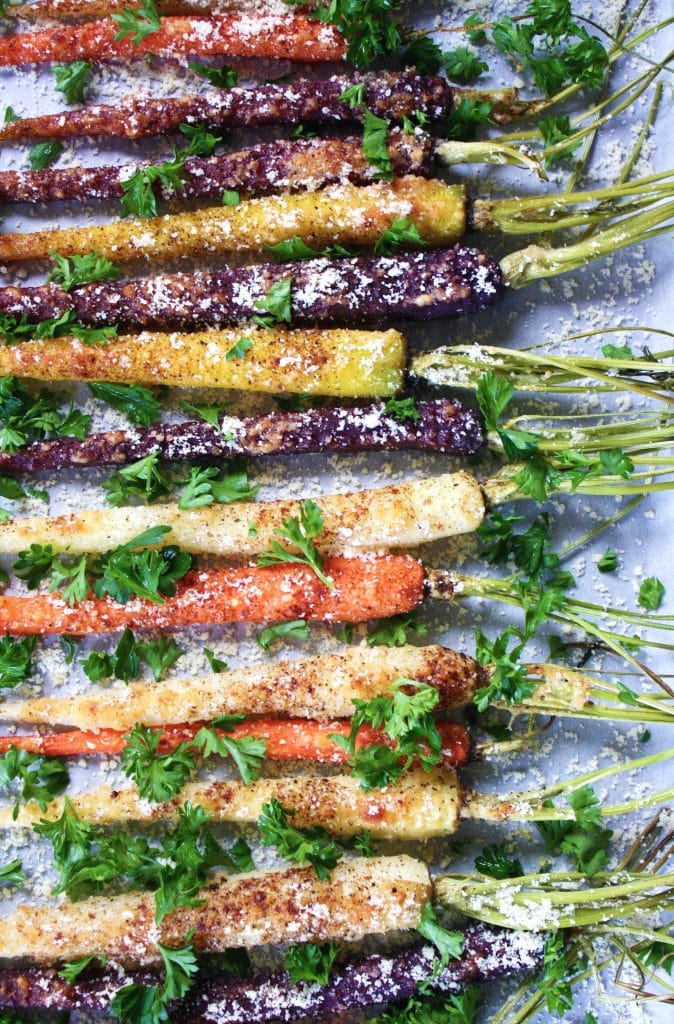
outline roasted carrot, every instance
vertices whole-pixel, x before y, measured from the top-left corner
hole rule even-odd
[[[115,40],[120,30],[116,20],[108,18],[79,25],[64,25],[31,33],[11,34],[0,38],[0,66],[76,60],[124,60],[149,54],[165,57],[181,57],[186,55],[252,57],[307,61],[343,60],[345,53],[344,40],[334,27],[299,15],[255,15],[245,13],[226,16],[163,18],[157,31],[151,33],[135,45],[129,36]]]
[[[330,738],[330,734],[349,735],[351,722],[343,720],[328,722],[309,721],[302,719],[285,719],[258,718],[245,721],[226,734],[231,738],[252,737],[266,739],[266,757],[278,761],[305,760],[339,765],[347,761],[349,755]],[[103,729],[99,730],[76,730],[40,735],[0,737],[0,754],[14,746],[35,753],[58,757],[85,756],[120,753],[126,745],[123,730]],[[470,757],[470,737],[465,727],[457,723],[440,722],[438,727],[442,740],[442,767],[463,767]],[[191,740],[201,727],[208,723],[199,722],[180,725],[170,725],[163,728],[159,750],[163,753],[173,750],[180,742]],[[357,734],[356,747],[361,748],[377,744],[391,746],[392,742],[386,734],[367,726],[362,726]]]
[[[137,599],[121,605],[108,598],[91,598],[71,607],[56,594],[0,597],[0,631],[21,635],[64,633],[75,635],[116,632],[128,626],[137,629],[168,629],[186,626],[244,622],[268,623],[294,620],[359,622],[409,612],[422,602],[424,595],[424,569],[420,562],[409,556],[388,555],[358,558],[333,557],[324,559],[324,571],[333,580],[334,588],[330,590],[309,567],[299,564],[207,570],[189,573],[180,581],[176,595],[160,605]]]

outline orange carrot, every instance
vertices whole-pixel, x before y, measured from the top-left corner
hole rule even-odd
[[[335,28],[300,15],[262,16],[243,13],[229,16],[195,17],[169,17],[161,19],[160,28],[134,45],[130,37],[115,41],[120,26],[110,18],[78,25],[70,24],[31,33],[10,34],[0,38],[0,65],[15,65],[59,61],[71,62],[78,59],[100,61],[138,57],[149,54],[165,57],[179,57],[187,55],[220,55],[283,59],[301,61],[343,60],[345,53],[344,40]]]
[[[231,738],[251,737],[267,739],[266,756],[273,760],[308,760],[323,763],[340,764],[348,760],[349,755],[330,738],[331,733],[349,736],[350,721],[339,720],[327,723],[301,719],[283,720],[260,718],[245,721],[226,734]],[[0,753],[4,753],[13,746],[35,753],[59,757],[119,754],[125,746],[123,730],[103,729],[95,731],[76,730],[42,735],[0,737]],[[438,728],[442,741],[442,767],[461,767],[468,762],[471,746],[470,737],[465,727],[457,723],[440,722]],[[163,728],[159,749],[163,754],[173,749],[181,742],[190,740],[206,722],[181,725],[170,725]],[[356,747],[361,748],[375,744],[393,745],[390,739],[385,733],[363,725],[357,734]]]
[[[42,594],[24,597],[0,596],[0,631],[21,635],[65,633],[75,635],[116,632],[128,626],[134,629],[170,629],[193,625],[212,625],[233,622],[275,623],[302,619],[317,621],[359,622],[409,612],[420,604],[424,597],[424,570],[422,564],[411,556],[388,555],[379,557],[348,558],[339,556],[325,559],[324,570],[334,583],[334,589],[329,589],[307,565],[285,564],[268,567],[231,568],[190,572],[179,582],[176,595],[160,605],[136,598],[123,606],[109,598],[91,598],[71,607],[56,594]]]

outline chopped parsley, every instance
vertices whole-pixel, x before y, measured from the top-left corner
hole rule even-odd
[[[47,804],[66,789],[69,781],[68,769],[59,759],[49,758],[39,754],[32,754],[13,745],[4,755],[0,755],[0,790],[11,788],[14,783],[19,784],[15,787],[16,797],[13,807],[13,818],[16,819],[22,802],[36,801],[42,811],[46,810]]]
[[[45,169],[55,162],[61,155],[64,151],[63,145],[54,139],[46,142],[37,144],[31,147],[28,156],[30,168],[34,171],[40,171]]]
[[[328,984],[338,949],[335,943],[329,942],[324,944],[308,943],[291,946],[286,952],[284,958],[284,965],[293,983],[299,984],[303,982],[314,983],[323,986]]]
[[[390,255],[396,252],[402,245],[411,245],[415,247],[423,247],[427,245],[410,216],[400,218],[393,218],[391,225],[380,237],[375,244],[374,253],[381,255]]]
[[[258,827],[263,845],[274,847],[281,857],[302,867],[308,864],[312,866],[317,877],[322,880],[329,880],[331,871],[342,857],[343,853],[325,830],[321,828],[295,829],[287,820],[295,814],[294,810],[285,808],[275,797],[270,802],[264,804],[258,822]]]
[[[154,0],[141,0],[137,8],[124,7],[121,12],[114,13],[110,16],[119,26],[114,38],[116,42],[130,37],[133,45],[137,46],[149,35],[159,31],[161,24],[161,19]]]
[[[657,610],[661,607],[665,593],[665,585],[656,577],[648,577],[642,581],[639,589],[638,598],[638,602],[640,606],[648,610]]]
[[[239,73],[232,67],[224,66],[217,68],[191,61],[188,64],[188,68],[196,74],[203,78],[207,79],[210,84],[218,88],[227,89],[231,88],[237,84],[239,80]]]
[[[256,640],[260,647],[266,652],[270,649],[273,643],[280,639],[290,639],[297,640],[301,642],[307,642],[310,634],[308,623],[304,620],[300,619],[265,627],[257,634]]]
[[[293,545],[299,552],[289,551],[277,541],[273,541],[269,549],[258,556],[258,565],[265,566],[288,563],[298,563],[308,565],[323,583],[330,589],[334,589],[334,583],[324,574],[322,558],[315,546],[314,540],[323,534],[323,515],[318,505],[313,500],[309,499],[300,503],[299,517],[292,517],[284,521],[282,528],[274,531],[277,536]]]
[[[91,64],[81,59],[65,65],[54,65],[53,71],[56,82],[56,90],[62,93],[68,104],[83,103],[91,72]]]
[[[74,288],[86,284],[116,279],[120,276],[120,270],[113,262],[94,252],[81,256],[64,257],[55,252],[51,252],[50,256],[53,266],[47,280],[60,286],[64,291],[69,292]]]

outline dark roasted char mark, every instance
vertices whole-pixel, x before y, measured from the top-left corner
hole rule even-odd
[[[364,82],[364,103],[371,111],[392,121],[399,122],[420,110],[435,121],[449,114],[452,92],[446,81],[438,76],[422,76],[410,69],[399,73],[374,73],[359,75],[338,75],[324,81],[301,79],[288,83],[259,84],[254,89],[234,88],[202,95],[191,94],[165,99],[123,97],[115,106],[91,105],[78,109],[19,120],[0,126],[0,140],[31,138],[63,138],[89,136],[137,138],[176,132],[181,123],[202,123],[214,128],[231,127],[256,127],[273,124],[352,124],[362,119],[361,108],[353,109],[338,98],[346,89],[359,82]]]
[[[26,317],[33,322],[60,315],[71,308],[81,322],[89,324],[116,324],[123,328],[171,329],[231,324],[249,320],[256,312],[256,302],[265,297],[273,283],[292,277],[292,326],[367,324],[389,319],[427,320],[452,317],[478,312],[497,301],[504,289],[500,267],[492,257],[462,244],[451,248],[429,252],[401,253],[391,257],[359,257],[335,260],[321,259],[281,264],[262,264],[191,274],[179,274],[84,286],[66,294],[57,286],[0,289],[0,313]]]
[[[171,1006],[171,1019],[190,1024],[258,1024],[272,1020],[294,1021],[310,1017],[322,1017],[354,1009],[408,999],[416,993],[420,982],[428,980],[430,990],[443,993],[457,993],[472,984],[533,969],[542,961],[543,937],[532,933],[511,932],[478,924],[466,929],[463,955],[437,974],[433,973],[436,954],[431,946],[418,947],[389,954],[375,954],[336,965],[327,986],[294,985],[285,971],[255,975],[249,979],[221,975],[200,980],[186,997]],[[52,969],[0,970],[0,1005],[13,1008],[105,1011],[118,986],[132,982],[157,983],[160,977],[150,972],[129,972],[118,978],[112,971],[88,972],[69,987]]]
[[[155,194],[166,199],[188,199],[221,198],[223,190],[235,190],[245,197],[315,189],[338,183],[368,184],[378,179],[379,171],[364,155],[361,137],[352,137],[338,139],[279,140],[208,158],[189,158],[183,164],[187,179],[181,188],[171,192],[164,190],[159,182],[154,183]],[[49,168],[35,172],[0,171],[0,201],[33,203],[60,200],[85,200],[119,198],[123,193],[123,184],[138,167],[105,165],[96,167]],[[388,147],[394,174],[401,177],[410,174],[428,176],[431,172],[433,139],[427,133],[405,134],[398,128],[389,133]]]
[[[458,401],[439,399],[417,403],[419,421],[401,420],[384,412],[384,403],[351,408],[318,408],[300,412],[279,412],[239,419],[227,418],[224,433],[204,421],[191,421],[124,432],[120,430],[94,434],[82,441],[72,438],[61,438],[29,444],[13,454],[0,451],[0,473],[18,473],[97,465],[124,465],[156,451],[167,462],[194,459],[205,460],[239,455],[252,456],[376,451],[413,450],[469,456],[479,450],[485,439],[479,415]]]

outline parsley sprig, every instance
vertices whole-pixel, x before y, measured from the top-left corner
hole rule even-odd
[[[89,432],[91,425],[91,416],[81,413],[71,404],[68,409],[63,410],[64,393],[42,389],[32,394],[23,383],[14,376],[0,377],[0,451],[14,453],[31,441],[43,440],[59,436],[71,436],[83,441]],[[2,324],[0,319],[0,335],[2,332]]]
[[[154,0],[142,0],[137,8],[124,7],[121,12],[114,13],[110,16],[119,26],[114,38],[116,42],[130,37],[133,45],[137,46],[149,35],[159,31],[161,24],[160,16]]]
[[[33,800],[37,802],[41,810],[45,810],[50,800],[59,795],[66,789],[69,781],[68,769],[60,760],[30,753],[16,747],[10,747],[6,754],[0,756],[0,790],[14,788],[16,795],[13,811],[13,819],[17,818],[21,804]]]
[[[211,725],[202,727],[191,740],[184,740],[167,752],[161,752],[162,731],[139,724],[124,737],[126,745],[122,753],[122,768],[126,775],[135,781],[142,797],[152,802],[163,802],[177,795],[196,770],[198,756],[208,757],[214,754],[232,758],[246,786],[259,777],[266,750],[265,739],[246,736],[235,738],[229,735],[235,727],[245,721],[244,715],[225,715],[214,719]]]
[[[273,532],[283,540],[291,544],[296,550],[289,550],[277,541],[273,541],[269,549],[258,556],[258,565],[263,566],[290,563],[296,563],[308,565],[320,580],[330,589],[334,589],[334,583],[323,571],[323,560],[313,541],[322,535],[324,522],[322,513],[318,505],[309,499],[300,503],[299,516],[289,518],[283,522],[283,527]]]
[[[55,552],[52,547],[35,544],[20,552],[13,566],[17,576],[26,581],[30,589],[34,589],[44,580],[49,580],[49,591],[59,590],[63,599],[72,605],[83,601],[93,590],[97,597],[109,596],[118,603],[125,604],[134,596],[147,600],[155,604],[163,604],[166,597],[172,597],[176,591],[176,582],[188,572],[192,564],[191,556],[174,545],[157,548],[163,538],[171,529],[167,526],[156,526],[144,531],[124,544],[94,558],[84,555],[72,563],[66,553]]]
[[[439,702],[439,694],[435,687],[403,677],[393,682],[390,695],[381,695],[367,701],[355,699],[349,737],[330,733],[332,740],[349,754],[352,773],[358,778],[362,789],[382,788],[398,780],[417,759],[424,770],[430,770],[440,762],[441,740],[432,714]],[[383,732],[392,740],[392,745],[372,744],[358,748],[357,743],[358,733],[364,725]]]
[[[66,292],[82,285],[115,279],[119,277],[121,272],[113,262],[95,252],[80,256],[65,257],[51,251],[50,256],[53,266],[47,280],[57,284]]]

